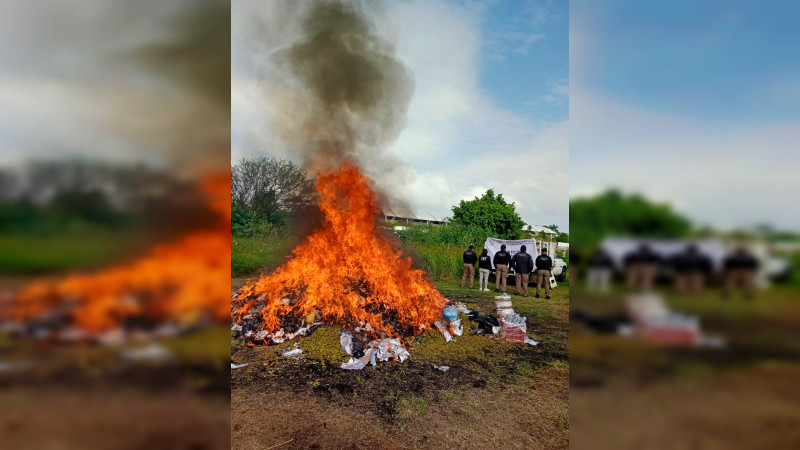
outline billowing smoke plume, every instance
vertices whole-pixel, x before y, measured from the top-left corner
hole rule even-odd
[[[276,111],[272,118],[272,129],[291,153],[292,158],[301,163],[313,174],[316,170],[338,168],[344,161],[353,161],[372,177],[377,178],[404,173],[400,164],[384,150],[398,137],[405,125],[407,112],[414,88],[413,77],[410,71],[395,55],[395,47],[379,33],[370,17],[369,5],[354,2],[315,0],[297,5],[292,2],[269,14],[273,16],[292,15],[300,18],[293,40],[267,50],[264,55],[275,70],[271,75],[281,81],[269,80],[267,101],[273,104]],[[388,192],[381,192],[383,206],[402,204]]]

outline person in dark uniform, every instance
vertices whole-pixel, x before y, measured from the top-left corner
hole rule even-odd
[[[568,270],[569,281],[570,285],[577,286],[578,281],[578,277],[580,277],[579,270],[579,265],[582,264],[582,255],[576,246],[576,248],[568,248],[569,261]]]
[[[540,298],[540,288],[542,281],[544,284],[544,288],[546,296],[546,299],[550,299],[549,295],[551,270],[553,266],[553,262],[547,253],[547,248],[542,248],[541,253],[535,260],[536,274],[536,298]]]
[[[701,292],[703,288],[705,279],[710,273],[711,269],[711,260],[699,252],[696,244],[689,244],[683,252],[676,255],[671,259],[671,264],[674,274],[674,288],[677,294],[697,294]]]
[[[737,286],[741,286],[747,298],[752,300],[755,294],[755,276],[759,265],[757,259],[741,246],[736,249],[734,253],[726,257],[723,263],[724,271],[723,297],[727,298]]]
[[[474,285],[475,265],[478,261],[478,257],[474,250],[474,245],[469,245],[468,250],[463,253],[463,270],[461,283],[461,287],[464,287],[467,276],[469,276],[470,284],[470,289],[474,289]]]
[[[488,279],[490,272],[491,274],[492,266],[491,258],[488,254],[488,250],[484,248],[481,255],[478,259],[479,275],[479,290],[489,292],[488,283]]]
[[[626,283],[629,290],[640,289],[644,291],[651,291],[658,271],[658,266],[660,262],[660,257],[653,251],[647,243],[642,243],[638,249],[627,255],[625,259]]]
[[[588,260],[587,284],[590,291],[608,292],[614,266],[614,263],[611,257],[604,248],[600,247]],[[571,265],[574,263],[570,261]]]
[[[528,286],[530,273],[533,271],[534,263],[533,258],[526,251],[526,246],[522,245],[519,252],[515,254],[512,260],[515,272],[516,288],[515,295],[522,295],[526,298],[528,295]]]
[[[511,262],[511,256],[506,250],[506,245],[501,245],[501,250],[494,255],[493,262],[496,272],[496,287],[495,292],[500,292],[500,286],[502,283],[502,293],[506,294],[508,270]]]

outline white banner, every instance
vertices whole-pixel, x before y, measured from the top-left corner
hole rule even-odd
[[[638,250],[642,243],[647,243],[651,250],[665,260],[667,260],[677,254],[685,251],[688,244],[692,242],[688,240],[672,240],[668,239],[658,240],[648,240],[632,238],[608,238],[601,243],[601,247],[607,252],[614,262],[617,270],[623,270],[625,257],[630,253]],[[697,247],[699,252],[711,259],[712,265],[714,271],[721,271],[724,259],[727,253],[724,245],[722,241],[714,239],[695,240],[694,243]]]
[[[526,253],[530,254],[535,259],[537,252],[536,239],[510,240],[506,240],[489,237],[486,241],[483,248],[486,248],[491,259],[493,260],[494,254],[500,251],[501,245],[506,245],[506,250],[512,257],[519,252],[522,245],[526,245]],[[479,255],[482,253],[482,249],[476,249],[476,251]],[[492,262],[492,266],[494,269],[494,265]]]

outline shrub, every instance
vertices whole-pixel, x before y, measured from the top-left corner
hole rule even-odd
[[[456,224],[446,224],[441,226],[423,225],[413,225],[404,230],[395,231],[402,242],[409,244],[423,244],[434,245],[457,246],[465,247],[471,244],[476,246],[476,249],[480,249],[488,237],[492,236],[491,232],[485,229],[479,227]]]

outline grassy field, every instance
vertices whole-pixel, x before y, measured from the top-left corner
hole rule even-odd
[[[403,363],[386,362],[358,371],[341,370],[338,365],[348,359],[338,341],[338,327],[323,327],[310,336],[278,345],[250,348],[232,339],[232,362],[249,364],[231,373],[232,425],[232,449],[266,448],[287,442],[290,447],[303,448],[566,448],[569,442],[568,288],[564,286],[551,292],[552,300],[513,297],[514,308],[528,318],[528,336],[540,342],[536,347],[507,342],[497,336],[475,335],[464,315],[465,333],[447,344],[439,332],[430,331],[412,343],[411,359]],[[454,276],[435,281],[436,287],[449,299],[462,301],[471,309],[487,314],[494,312],[494,294],[460,287]],[[281,357],[281,352],[296,345],[305,351],[302,359]],[[447,373],[435,369],[433,365],[449,365]],[[241,277],[233,280],[234,289],[244,281]]]
[[[462,267],[462,255],[465,248],[454,246],[446,246],[422,244],[407,245],[411,254],[418,257],[429,278],[436,280],[441,280],[460,279]]]
[[[76,268],[94,267],[112,262],[140,249],[147,241],[147,237],[133,231],[113,233],[105,230],[67,232],[50,235],[42,235],[21,233],[9,234],[0,234],[0,273],[16,274],[56,272]]]
[[[256,273],[260,270],[279,263],[287,252],[288,246],[285,242],[272,236],[254,237],[248,237],[241,236],[232,238],[231,247],[231,275],[234,277],[248,275]]]
[[[665,288],[660,291],[672,310],[698,315],[703,333],[723,338],[727,344],[723,349],[681,348],[654,345],[634,339],[608,335],[586,334],[578,324],[571,325],[570,340],[572,445],[579,447],[606,448],[797,448],[800,444],[800,412],[796,407],[800,394],[796,381],[800,373],[800,342],[797,338],[800,327],[800,307],[798,291],[787,287],[778,287],[760,293],[754,301],[748,301],[738,296],[724,301],[718,288],[710,288],[701,296],[677,297]],[[573,292],[571,308],[601,314],[614,314],[624,311],[622,289],[617,286],[617,292],[605,295]]]

